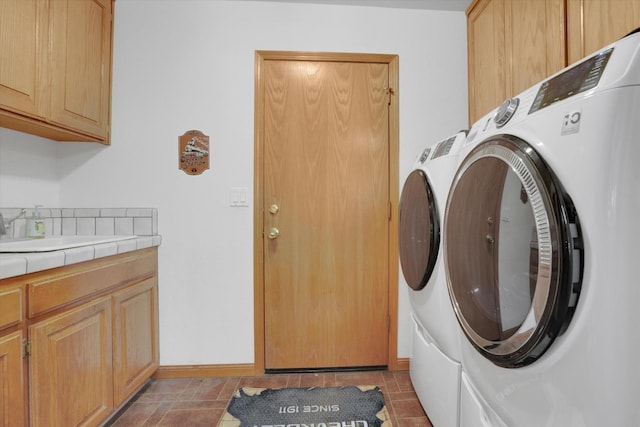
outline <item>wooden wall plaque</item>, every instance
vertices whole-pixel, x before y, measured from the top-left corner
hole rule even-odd
[[[179,137],[179,169],[190,175],[199,175],[209,168],[209,137],[198,130],[191,130]]]

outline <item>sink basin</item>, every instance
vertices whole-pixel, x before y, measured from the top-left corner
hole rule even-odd
[[[84,235],[80,236],[56,236],[46,237],[42,239],[31,239],[0,241],[0,253],[19,253],[44,252],[60,250],[72,248],[133,239],[138,237],[135,235]]]

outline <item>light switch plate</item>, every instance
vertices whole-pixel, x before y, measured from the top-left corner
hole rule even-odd
[[[232,187],[230,194],[230,207],[249,207],[248,200],[248,187]]]

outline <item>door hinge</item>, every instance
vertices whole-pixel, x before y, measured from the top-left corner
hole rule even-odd
[[[395,93],[394,89],[389,87],[385,89],[386,93],[388,96],[388,105],[391,105],[391,97],[396,94]]]
[[[31,341],[27,339],[23,340],[23,357],[25,358],[30,356],[31,354]]]
[[[392,203],[390,202],[388,202],[388,219],[391,220],[392,216]]]
[[[391,317],[392,316],[388,315],[388,331],[390,334],[391,330]]]

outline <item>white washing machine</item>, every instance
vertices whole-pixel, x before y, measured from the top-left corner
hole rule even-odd
[[[400,204],[399,229],[400,260],[403,273],[409,288],[409,296],[412,309],[412,351],[410,363],[410,374],[414,388],[431,422],[438,427],[458,427],[459,406],[460,360],[460,346],[461,334],[449,299],[443,265],[441,228],[445,205],[450,186],[458,164],[457,153],[466,138],[466,132],[460,132],[425,149],[418,158],[403,187]]]
[[[462,332],[462,378],[460,426],[560,427],[640,426],[640,373],[637,358],[640,353],[640,339],[637,326],[640,322],[640,279],[635,265],[640,259],[640,164],[640,33],[635,33],[565,69],[518,95],[473,125],[448,198],[443,235],[448,289]]]

